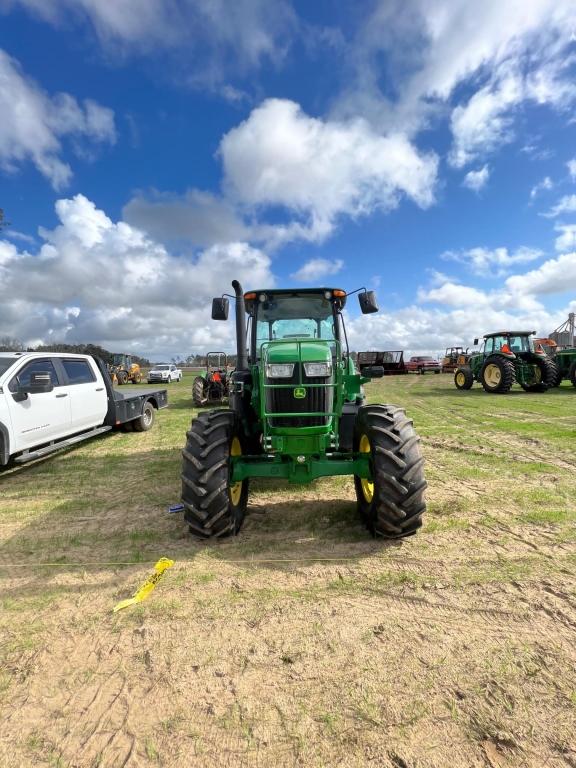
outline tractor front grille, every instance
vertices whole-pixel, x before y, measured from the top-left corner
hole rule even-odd
[[[285,428],[319,426],[326,426],[329,422],[333,406],[333,390],[331,377],[307,377],[303,369],[301,379],[298,370],[298,365],[296,365],[292,378],[272,379],[266,378],[266,385],[282,384],[290,387],[266,388],[266,410],[268,414],[279,413],[290,413],[294,416],[270,417],[270,427],[281,427]],[[322,385],[322,386],[305,387],[306,396],[300,399],[294,397],[294,388],[307,384]],[[299,413],[317,412],[326,416],[298,416]]]

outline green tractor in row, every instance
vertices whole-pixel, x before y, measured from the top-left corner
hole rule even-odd
[[[559,386],[562,381],[566,379],[570,381],[573,386],[576,387],[576,348],[571,348],[565,349],[556,350],[554,355],[553,360],[558,372],[557,377],[555,382],[555,386]]]
[[[415,533],[420,526],[425,508],[424,492],[426,485],[418,436],[403,409],[394,405],[366,404],[362,384],[385,374],[382,366],[367,367],[358,375],[349,352],[342,313],[348,296],[344,290],[328,288],[250,291],[244,294],[238,281],[233,281],[236,315],[237,366],[230,379],[230,408],[205,411],[192,420],[183,454],[182,475],[182,498],[185,518],[193,534],[202,537],[233,535],[239,531],[246,513],[251,478],[281,479],[294,483],[308,483],[322,476],[351,475],[354,479],[358,509],[373,535],[397,539]],[[359,294],[360,309],[365,314],[379,311],[374,293],[364,289]],[[212,300],[212,319],[227,320],[230,302],[224,297]]]
[[[454,378],[455,386],[459,389],[470,389],[475,381],[481,383],[486,392],[503,394],[509,392],[514,383],[518,383],[526,392],[541,393],[554,386],[558,375],[556,364],[547,356],[540,346],[535,347],[533,340],[534,331],[502,331],[484,335],[482,347],[478,353],[473,353],[466,364],[457,368]],[[478,339],[474,339],[474,345],[478,345]]]

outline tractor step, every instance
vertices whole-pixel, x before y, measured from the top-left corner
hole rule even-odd
[[[17,463],[23,463],[46,456],[56,451],[76,444],[83,441],[104,433],[113,429],[109,426],[100,426],[89,431],[61,441],[54,442],[40,449],[32,451],[25,451],[13,460]]]

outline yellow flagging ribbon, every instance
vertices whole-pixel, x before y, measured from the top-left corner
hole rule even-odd
[[[126,599],[120,602],[113,608],[113,613],[118,611],[147,599],[166,570],[174,565],[174,561],[163,557],[154,564],[154,572],[134,594],[131,598]]]

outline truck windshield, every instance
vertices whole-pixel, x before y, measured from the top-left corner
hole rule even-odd
[[[169,370],[169,365],[156,365],[155,368],[157,370]]]
[[[262,342],[286,339],[322,339],[334,341],[337,337],[332,303],[321,294],[317,295],[292,293],[284,295],[273,295],[269,300],[258,305],[256,321],[256,343],[258,351]]]
[[[6,372],[15,362],[19,358],[13,357],[0,357],[0,375]]]

